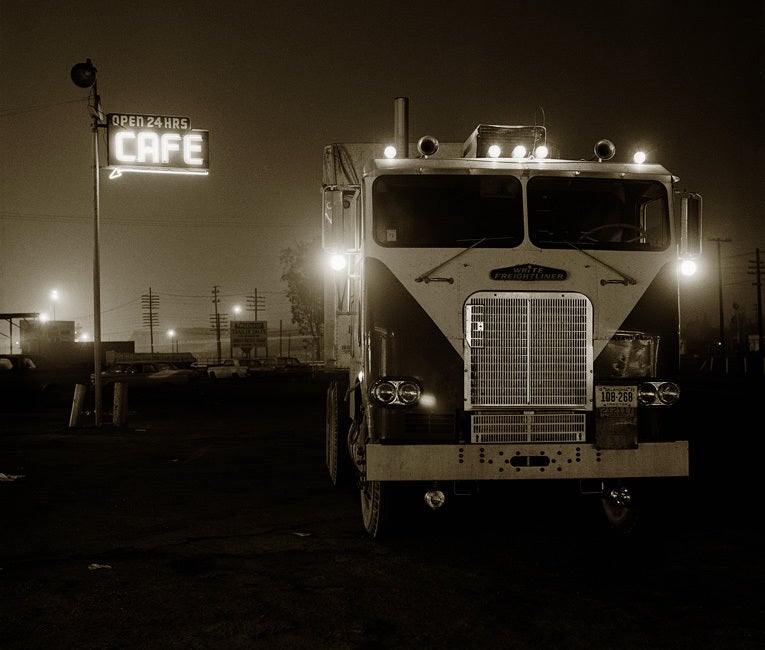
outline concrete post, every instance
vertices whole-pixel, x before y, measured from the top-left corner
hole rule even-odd
[[[127,382],[114,382],[113,417],[113,423],[115,426],[122,427],[127,424],[128,396],[128,386]]]
[[[69,422],[69,428],[79,427],[84,402],[87,390],[87,386],[83,384],[76,384],[75,387]]]

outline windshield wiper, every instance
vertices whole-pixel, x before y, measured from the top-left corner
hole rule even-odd
[[[468,247],[463,249],[439,264],[428,271],[415,278],[415,282],[447,282],[451,284],[455,281],[453,277],[446,278],[436,277],[430,277],[432,273],[433,273],[453,260],[479,245],[488,239],[487,237],[476,240],[476,241]]]
[[[561,242],[569,245],[576,250],[594,260],[614,272],[621,276],[622,279],[600,279],[600,285],[615,284],[633,285],[637,283],[635,279],[623,272],[605,262],[577,246],[573,243],[569,241],[561,240]]]

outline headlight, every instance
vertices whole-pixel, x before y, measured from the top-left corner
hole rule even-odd
[[[413,378],[379,378],[372,386],[370,392],[371,397],[377,402],[383,405],[400,406],[406,406],[416,404],[419,400],[422,393],[422,388],[417,380]]]
[[[656,387],[650,383],[643,383],[638,386],[638,401],[640,405],[651,405],[655,403],[657,399],[656,392]]]
[[[675,403],[679,400],[680,392],[679,386],[673,382],[644,382],[638,386],[638,401],[641,406],[654,406],[671,405]]]
[[[660,401],[665,404],[673,404],[678,401],[680,394],[680,389],[674,382],[665,382],[659,385],[657,392]]]

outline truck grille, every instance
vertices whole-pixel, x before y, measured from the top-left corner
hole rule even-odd
[[[477,443],[514,443],[543,442],[584,442],[586,434],[585,413],[550,413],[474,414],[471,420],[471,441]]]
[[[591,409],[592,393],[592,304],[583,294],[569,292],[477,292],[468,299],[465,306],[466,353],[465,358],[465,397],[467,410],[486,407],[552,408],[586,410]]]

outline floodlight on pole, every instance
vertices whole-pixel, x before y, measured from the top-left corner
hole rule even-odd
[[[104,126],[101,121],[100,97],[97,88],[96,69],[89,58],[83,63],[75,64],[71,69],[70,75],[74,84],[81,88],[92,88],[91,95],[93,102],[90,106],[92,121],[93,186],[94,204],[94,222],[93,273],[93,312],[94,322],[93,345],[95,406],[94,410],[95,424],[98,428],[101,424],[102,387],[101,368],[101,317],[100,294],[100,266],[99,243],[100,217],[100,193],[98,128]]]
[[[54,321],[56,320],[55,309],[56,303],[59,297],[59,293],[57,289],[53,289],[50,293],[50,298],[52,302],[52,320]]]

